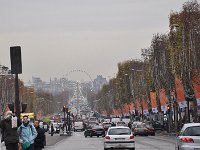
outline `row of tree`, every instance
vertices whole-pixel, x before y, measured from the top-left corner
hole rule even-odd
[[[129,60],[118,64],[118,72],[115,78],[111,79],[108,85],[105,85],[101,91],[97,95],[98,100],[96,104],[98,111],[105,111],[110,115],[113,109],[122,109],[124,105],[132,102],[136,107],[136,100],[140,100],[141,108],[143,107],[142,102],[144,99],[147,103],[149,112],[153,111],[152,110],[150,95],[150,91],[156,92],[157,111],[161,113],[160,94],[160,90],[164,89],[168,100],[168,104],[177,104],[177,101],[173,102],[172,97],[174,96],[176,100],[175,79],[181,80],[183,85],[186,100],[192,100],[194,108],[195,122],[198,120],[197,105],[197,100],[194,94],[194,83],[199,85],[200,69],[200,4],[195,0],[193,1],[189,1],[183,4],[182,10],[179,12],[171,12],[169,16],[169,24],[170,30],[168,34],[162,34],[158,33],[153,36],[150,47],[142,49],[141,60]]]
[[[21,103],[23,103],[27,104],[26,112],[33,112],[36,114],[41,111],[43,115],[46,115],[54,112],[54,103],[53,99],[54,99],[51,93],[43,91],[35,91],[34,87],[30,86],[25,86],[23,81],[19,79],[19,98]],[[0,115],[3,115],[3,111],[4,113],[6,109],[8,105],[9,104],[13,104],[15,101],[15,79],[14,75],[12,75],[10,70],[8,67],[0,65],[0,110],[1,114]]]

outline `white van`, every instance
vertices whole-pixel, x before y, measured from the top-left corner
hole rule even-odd
[[[116,123],[121,121],[120,118],[113,118],[112,117],[111,122]]]
[[[79,121],[80,122],[74,122],[74,132],[78,131],[79,130],[83,131],[84,129],[83,122]]]

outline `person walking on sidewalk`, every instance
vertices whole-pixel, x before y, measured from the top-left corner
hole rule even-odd
[[[20,125],[21,124],[19,120],[15,116],[12,112],[13,111],[8,111],[6,112],[5,113],[4,118],[0,123],[0,127],[2,130],[2,138],[1,140],[5,142],[6,150],[18,150],[18,144],[19,140],[17,132],[17,129]]]
[[[35,127],[37,132],[38,133],[34,143],[34,150],[42,150],[44,147],[46,142],[45,133],[44,129],[42,128],[40,128],[39,123],[39,121],[35,121],[34,124]]]
[[[17,131],[19,136],[20,149],[25,150],[34,150],[34,141],[37,136],[37,132],[35,128],[29,121],[29,120],[28,116],[23,116],[23,120],[22,124],[18,129]]]

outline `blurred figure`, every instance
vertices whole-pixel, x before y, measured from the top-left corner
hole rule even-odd
[[[0,127],[2,130],[2,141],[4,141],[5,142],[6,150],[18,150],[18,144],[19,140],[17,132],[17,129],[20,125],[20,121],[18,120],[17,119],[13,113],[12,115],[12,111],[7,111],[4,116],[4,118],[0,123]]]
[[[128,123],[128,127],[131,129],[132,129],[132,125],[131,121]]]
[[[39,123],[39,121],[35,121],[34,124],[35,128],[37,132],[38,133],[36,138],[35,139],[34,146],[34,150],[42,150],[46,144],[44,143],[46,143],[45,132],[43,128],[40,128]]]
[[[117,125],[113,122],[111,124],[112,127]]]
[[[53,136],[54,132],[54,128],[52,123],[51,125],[51,136]]]

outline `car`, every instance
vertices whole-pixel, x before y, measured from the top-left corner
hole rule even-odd
[[[128,127],[122,126],[118,126],[114,127],[111,127],[109,128],[107,133],[104,139],[104,150],[119,148],[122,149],[122,148],[125,149],[135,150],[135,141],[134,136],[132,132]]]
[[[53,122],[50,126],[49,129],[49,134],[52,134],[51,131],[51,127],[53,124],[53,130],[54,128],[53,135],[55,132],[56,134],[56,128],[60,127],[59,126],[58,123]]]
[[[123,121],[118,121],[120,122],[116,122],[116,126],[126,126],[125,122]]]
[[[102,125],[105,131],[107,131],[110,126],[111,128],[111,123],[109,122],[103,122]]]
[[[86,139],[89,135],[91,137],[95,136],[99,137],[100,136],[104,137],[105,135],[105,131],[103,127],[104,126],[90,126],[85,130],[84,135]]]
[[[128,126],[128,123],[132,121],[128,118],[122,118],[122,121],[125,122],[126,126]]]
[[[110,123],[112,121],[109,119],[104,119],[104,122],[106,122]]]
[[[149,130],[147,129],[145,124],[137,124],[133,131],[135,136],[138,135],[143,135],[148,136],[149,134]]]
[[[139,123],[139,125],[144,123],[142,122],[134,121],[132,124],[132,130],[133,132],[135,128]]]
[[[164,126],[158,121],[154,121],[153,120],[152,125],[155,130],[164,130]]]
[[[122,120],[119,119],[121,118],[111,118],[111,122],[116,123]]]
[[[155,136],[155,132],[156,132],[152,125],[150,124],[146,124],[146,128],[148,129],[148,135]]]
[[[77,130],[82,131],[84,130],[84,125],[82,121],[77,121],[79,122],[74,122],[74,132],[79,131]]]
[[[178,136],[177,135],[176,144],[176,149],[179,150],[199,150],[200,148],[200,123],[186,123],[188,124],[184,124]]]

